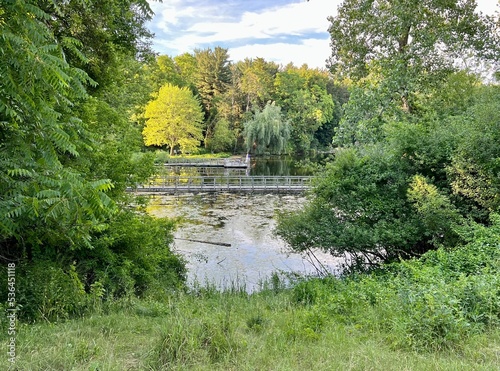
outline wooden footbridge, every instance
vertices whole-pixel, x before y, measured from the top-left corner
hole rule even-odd
[[[250,162],[245,160],[241,158],[223,158],[219,159],[187,158],[169,158],[164,164],[165,166],[186,167],[212,167],[235,168],[249,168]]]
[[[166,194],[189,193],[212,193],[219,192],[242,193],[300,193],[305,191],[310,188],[312,177],[304,176],[236,176],[168,176],[158,177],[152,180],[147,184],[141,185],[134,188],[128,188],[128,192],[143,193],[159,193]]]

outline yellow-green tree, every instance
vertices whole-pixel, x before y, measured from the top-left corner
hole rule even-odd
[[[144,143],[149,146],[161,146],[166,145],[169,147],[171,156],[174,152],[174,148],[178,145],[182,152],[188,152],[193,150],[200,144],[200,140],[203,139],[202,130],[203,113],[200,103],[193,95],[191,91],[185,87],[181,88],[170,84],[166,84],[160,88],[157,98],[148,103],[145,114],[147,121],[143,131]]]

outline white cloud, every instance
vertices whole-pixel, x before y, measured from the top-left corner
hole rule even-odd
[[[218,2],[218,0],[166,0],[162,3],[152,1],[151,6],[156,15],[150,26],[156,34],[153,47],[159,52],[164,54],[175,55],[216,45],[229,48],[230,57],[235,61],[241,60],[247,57],[260,57],[285,65],[291,61],[298,66],[305,62],[311,67],[323,67],[330,53],[328,28],[329,24],[327,17],[336,14],[337,7],[343,0],[290,0],[288,5],[272,6],[258,11],[249,11],[249,6],[257,3],[247,0]],[[492,15],[498,7],[495,0],[477,0],[479,11]]]
[[[176,54],[193,51],[194,49],[216,44],[222,46],[229,43],[252,43],[250,47],[255,48],[258,40],[267,40],[274,37],[287,37],[294,36],[298,38],[305,37],[312,33],[323,33],[325,38],[329,37],[327,31],[329,24],[326,17],[335,13],[339,0],[312,0],[308,2],[304,0],[295,1],[283,6],[264,9],[259,12],[242,10],[240,14],[235,15],[236,8],[227,9],[223,11],[214,3],[210,4],[200,1],[195,10],[192,6],[183,6],[181,1],[177,0],[163,3],[153,3],[153,9],[157,14],[152,24],[157,36],[154,44],[161,48],[167,49]],[[287,48],[288,51],[308,44],[303,40],[298,40],[295,48]],[[179,29],[174,35],[171,31],[174,24]],[[270,49],[263,45],[262,49]],[[159,34],[160,29],[164,34]]]
[[[182,29],[184,24],[186,24],[207,18],[210,19],[218,19],[222,18],[218,14],[216,6],[213,4],[207,4],[202,1],[196,1],[196,5],[189,5],[183,0],[170,0],[163,2],[150,2],[150,6],[155,14],[152,25],[162,31],[169,33],[172,29],[172,25],[178,26]],[[190,19],[189,23],[183,23]]]
[[[325,68],[326,60],[329,56],[331,52],[329,45],[329,39],[307,39],[302,41],[301,44],[277,43],[264,45],[262,44],[252,44],[229,49],[230,58],[234,61],[238,61],[247,58],[252,58],[261,57],[268,61],[273,61],[284,66],[292,61],[298,67],[305,63],[312,68]]]

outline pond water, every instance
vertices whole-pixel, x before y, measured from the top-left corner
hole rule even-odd
[[[258,289],[262,281],[268,278],[275,272],[293,272],[301,274],[315,274],[320,266],[333,274],[338,274],[342,260],[318,251],[313,253],[317,259],[290,252],[284,242],[272,234],[276,223],[274,218],[276,210],[297,210],[305,201],[304,196],[292,195],[260,194],[221,194],[186,194],[174,196],[152,196],[148,211],[152,215],[159,217],[182,218],[182,222],[175,233],[174,249],[186,258],[188,265],[188,283],[213,284],[220,288],[225,288],[233,285],[244,286],[248,292]],[[190,241],[186,239],[229,244],[230,247]]]
[[[308,167],[303,165],[307,160],[307,163],[315,163],[323,161],[329,155],[318,155],[314,157],[307,156],[302,158],[287,156],[278,156],[250,157],[250,166],[247,168],[240,168],[206,167],[196,167],[166,166],[161,168],[161,175],[219,176],[234,175],[259,176],[299,176],[312,175]],[[245,163],[245,156],[234,156],[234,159],[238,159]]]

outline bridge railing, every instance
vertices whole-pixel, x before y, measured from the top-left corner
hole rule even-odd
[[[190,163],[192,164],[205,163],[224,164],[224,162],[229,159],[223,158],[216,159],[210,158],[212,159],[200,158],[168,158],[165,160],[165,164],[173,164],[171,165],[180,164]]]
[[[204,167],[230,167],[241,168],[248,167],[250,164],[243,158],[230,157],[232,158],[209,159],[197,158],[171,158],[166,160],[163,165],[164,166]]]
[[[154,189],[159,190],[163,189],[168,190],[226,190],[270,190],[274,189],[287,190],[304,190],[310,187],[312,177],[304,176],[183,176],[165,175],[167,176],[158,177],[151,179],[149,183],[138,187],[137,190],[141,190]]]

